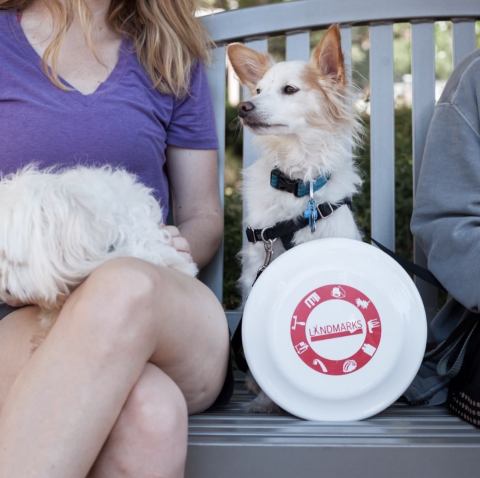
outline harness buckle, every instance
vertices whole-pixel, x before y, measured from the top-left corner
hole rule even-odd
[[[265,244],[270,243],[272,243],[276,241],[276,238],[272,239],[266,239],[264,236],[265,231],[266,231],[273,228],[273,226],[268,226],[270,227],[265,227],[261,232],[261,237],[263,241]]]
[[[273,254],[274,256],[273,248],[273,244],[276,240],[276,238],[272,239],[266,239],[264,235],[265,231],[269,229],[272,229],[272,227],[265,227],[261,232],[261,237],[264,243],[265,253],[265,257],[264,264],[258,269],[257,274],[257,279],[261,273],[265,270],[271,261]]]
[[[317,206],[317,210],[321,218],[322,219],[323,219],[327,218],[333,214],[334,210],[332,206],[329,202],[325,202],[327,203],[320,204]],[[325,204],[328,205],[329,209],[330,207],[330,212],[327,214],[326,215],[322,214],[321,207],[321,206]]]
[[[252,227],[249,226],[245,229],[247,229],[247,237],[248,235],[248,231],[250,231],[253,239],[251,242],[254,244],[256,244],[257,241],[255,233],[255,229]]]
[[[294,194],[296,197],[300,197],[298,191],[299,183],[300,181],[296,179],[290,178],[284,174],[278,169],[273,169],[271,172],[270,185],[276,189]]]

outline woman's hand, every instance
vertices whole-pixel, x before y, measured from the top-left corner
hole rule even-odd
[[[182,237],[178,228],[174,226],[169,226],[163,225],[159,228],[166,230],[170,234],[171,238],[169,245],[170,245],[183,257],[189,262],[193,262],[191,254],[191,250],[189,242],[183,237]]]

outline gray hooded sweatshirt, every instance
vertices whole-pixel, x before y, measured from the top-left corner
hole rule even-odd
[[[431,323],[433,336],[438,343],[442,342],[459,322],[472,315],[480,314],[480,50],[476,50],[462,61],[453,72],[437,105],[429,128],[416,196],[416,200],[410,228],[428,258],[428,267],[450,294],[449,300]],[[435,360],[424,364],[405,396],[411,402],[441,403],[445,400],[449,379],[438,375]]]

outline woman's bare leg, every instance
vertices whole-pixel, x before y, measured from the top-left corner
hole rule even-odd
[[[158,475],[167,478],[183,477],[187,444],[187,407],[182,393],[173,381],[153,364],[147,363],[141,376],[131,392],[109,436],[87,478],[126,478]],[[0,324],[0,410],[10,388],[30,357],[30,338],[39,333],[38,311],[31,306],[15,312],[6,317]]]
[[[173,379],[183,393],[190,412],[199,411],[211,404],[221,388],[228,351],[228,334],[223,311],[211,292],[197,281],[174,271],[160,269],[141,261],[130,259],[118,259],[98,268],[70,298],[48,336],[24,367],[7,396],[0,417],[0,477],[16,478],[39,477],[84,478],[93,464],[119,416],[133,388],[141,376],[148,361],[152,361]]]
[[[142,375],[132,391],[108,439],[87,478],[129,478],[146,477],[183,478],[184,474],[187,446],[188,419],[186,402],[181,391],[171,378],[152,364],[147,364]]]

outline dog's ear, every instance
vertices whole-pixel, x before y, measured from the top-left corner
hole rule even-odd
[[[275,63],[272,57],[267,53],[259,53],[239,43],[236,43],[229,45],[227,50],[229,59],[241,83],[246,86],[251,90],[254,90],[259,81],[262,79],[265,74]]]
[[[335,24],[330,27],[322,40],[312,54],[310,61],[323,75],[330,77],[340,84],[346,84],[344,59],[341,48],[341,39],[339,27]]]

